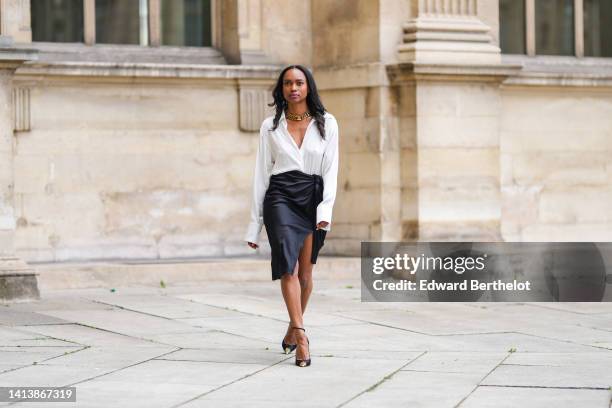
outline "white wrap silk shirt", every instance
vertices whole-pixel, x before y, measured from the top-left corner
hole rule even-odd
[[[323,177],[323,199],[317,207],[316,222],[326,221],[330,224],[323,228],[327,231],[331,231],[332,212],[337,190],[338,158],[338,125],[334,116],[326,111],[325,116],[325,140],[322,139],[315,122],[311,117],[300,148],[287,129],[287,122],[283,111],[276,130],[272,130],[273,124],[273,115],[264,120],[260,129],[259,141],[253,181],[253,190],[250,221],[244,239],[248,242],[258,244],[260,232],[263,226],[263,201],[269,185],[269,176],[293,170],[299,170],[307,174],[317,174]]]

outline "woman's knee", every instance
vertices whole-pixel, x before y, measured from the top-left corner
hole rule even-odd
[[[301,284],[303,285],[312,283],[312,265],[309,265],[299,269],[298,276]]]
[[[299,262],[296,262],[296,264],[293,271],[289,271],[281,276],[281,279],[288,280],[292,280],[299,279]]]
[[[298,275],[295,273],[285,272],[281,277],[281,281],[286,282],[291,282],[299,279]]]

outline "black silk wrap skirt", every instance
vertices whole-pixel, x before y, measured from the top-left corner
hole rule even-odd
[[[265,194],[263,204],[263,219],[271,249],[271,258],[272,280],[280,279],[283,273],[293,273],[304,239],[313,232],[311,258],[311,263],[316,264],[319,251],[323,245],[327,231],[322,229],[316,230],[316,208],[323,199],[323,178],[317,174],[310,175],[298,170],[292,170],[271,176],[268,189]]]

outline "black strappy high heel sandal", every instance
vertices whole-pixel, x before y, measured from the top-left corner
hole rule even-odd
[[[310,366],[311,362],[309,347],[308,348],[308,352],[309,358],[307,359],[302,360],[297,358],[297,352],[296,355],[295,364],[300,367],[306,367]],[[305,329],[301,327],[293,327],[293,329],[299,329],[304,331],[305,333]],[[309,344],[309,339],[307,338],[308,346]]]
[[[282,343],[282,347],[285,354],[288,354],[293,351],[297,348],[297,344],[293,344],[285,343],[284,339],[283,337]]]

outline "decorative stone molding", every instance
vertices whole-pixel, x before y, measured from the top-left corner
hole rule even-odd
[[[30,88],[17,87],[13,89],[13,101],[14,123],[14,131],[28,131],[31,129],[30,120]]]
[[[477,16],[477,6],[475,0],[419,0],[418,7],[418,17],[405,23],[403,27],[403,42],[398,48],[398,60],[407,62],[470,64],[495,64],[501,62],[501,51],[499,47],[492,43],[489,26],[482,22]]]
[[[419,10],[419,14],[426,15],[468,15],[475,16],[477,9],[476,0],[419,0],[418,4]]]
[[[269,89],[261,84],[257,85],[241,82],[239,92],[239,126],[242,131],[253,132],[259,131],[262,122],[268,115],[269,108],[267,105],[271,100],[271,93]]]
[[[504,86],[534,86],[557,87],[582,87],[599,88],[604,87],[608,88],[612,87],[612,63],[609,58],[593,58],[589,59],[561,56],[542,56],[530,57],[522,55],[502,55],[503,64],[520,64],[523,68],[518,74],[509,78],[504,82]]]
[[[277,76],[279,66],[217,65],[188,64],[176,63],[172,64],[164,63],[97,62],[88,61],[82,62],[49,62],[42,61],[21,66],[17,71],[19,78],[44,76],[53,77],[73,77],[80,80],[84,77],[95,77],[99,80],[105,79],[114,81],[118,78],[124,78],[130,81],[141,78],[160,79],[166,80],[173,79],[214,80],[221,81],[233,81],[237,79],[255,79],[272,80]]]
[[[459,64],[434,64],[400,63],[398,64],[390,64],[386,66],[389,82],[393,85],[399,85],[409,83],[413,83],[418,80],[424,79],[441,81],[472,82],[492,82],[501,83],[509,77],[517,76],[522,68],[522,64],[508,64],[472,65],[474,66]]]

